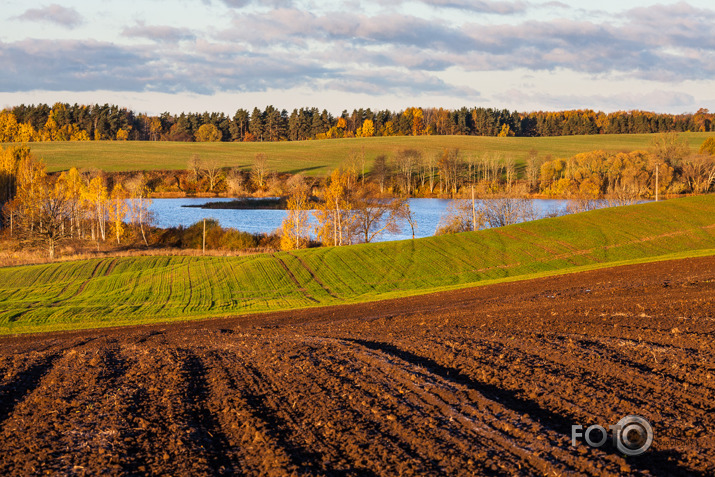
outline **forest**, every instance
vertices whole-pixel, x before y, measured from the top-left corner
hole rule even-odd
[[[654,133],[696,131],[703,132],[715,131],[714,115],[704,108],[693,114],[664,114],[642,111],[622,111],[607,113],[588,110],[521,112],[480,107],[455,109],[413,107],[397,112],[386,110],[356,109],[336,117],[327,111],[312,107],[295,109],[291,112],[270,105],[263,109],[238,109],[233,116],[215,112],[147,115],[114,105],[85,105],[57,103],[52,106],[45,104],[16,106],[0,112],[0,143],[47,141],[75,141],[106,140],[226,142],[283,141],[383,136],[454,135],[536,137],[575,135]]]

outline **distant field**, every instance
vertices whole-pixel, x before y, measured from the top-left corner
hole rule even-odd
[[[422,239],[239,257],[147,257],[99,259],[0,269],[0,334],[120,325],[202,317],[236,315],[255,312],[377,300],[500,281],[605,266],[620,262],[646,261],[669,256],[715,255],[715,196],[710,195],[595,211],[483,231]]]
[[[389,137],[271,143],[188,143],[166,142],[63,142],[30,143],[35,154],[44,159],[50,171],[64,170],[71,167],[84,168],[100,168],[107,171],[119,171],[169,169],[186,169],[189,158],[196,153],[204,159],[216,159],[224,166],[250,168],[255,154],[261,152],[266,154],[270,168],[279,172],[303,172],[309,175],[322,176],[346,160],[353,151],[364,151],[369,164],[379,154],[391,154],[402,148],[415,148],[427,155],[434,155],[448,148],[458,148],[466,154],[499,153],[523,161],[530,149],[535,148],[541,156],[569,157],[578,153],[601,149],[609,151],[629,151],[648,147],[653,135],[644,134],[640,135],[611,135],[528,138],[508,138],[457,136]],[[714,133],[684,133],[693,148],[698,148],[703,141]]]

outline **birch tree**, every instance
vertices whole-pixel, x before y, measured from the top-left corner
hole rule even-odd
[[[288,213],[282,224],[281,248],[285,250],[298,249],[307,247],[309,240],[309,228],[308,224],[310,204],[309,189],[302,176],[298,174],[292,177],[289,184],[290,194],[287,201]]]

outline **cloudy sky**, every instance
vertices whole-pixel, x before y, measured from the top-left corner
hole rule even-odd
[[[126,0],[122,2],[99,2],[95,0],[3,0],[0,15],[0,107],[41,102],[115,103],[140,112],[222,111],[231,114],[238,108],[319,106],[335,113],[356,107],[400,109],[410,106],[485,106],[520,110],[590,108],[602,110],[637,109],[676,113],[715,108],[715,11],[712,0],[694,0],[668,4],[637,0],[561,1],[417,0],[327,1],[317,0]]]

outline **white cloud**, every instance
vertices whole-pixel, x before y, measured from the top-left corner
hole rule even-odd
[[[191,40],[195,39],[194,33],[189,28],[179,28],[168,26],[152,26],[140,21],[136,25],[129,27],[125,27],[122,32],[122,36],[133,38],[143,38],[161,42],[176,42],[184,40]]]
[[[40,8],[29,9],[15,18],[27,21],[40,21],[53,23],[68,28],[73,28],[82,24],[84,20],[80,14],[73,8],[67,8],[57,4],[52,4],[48,6]]]

